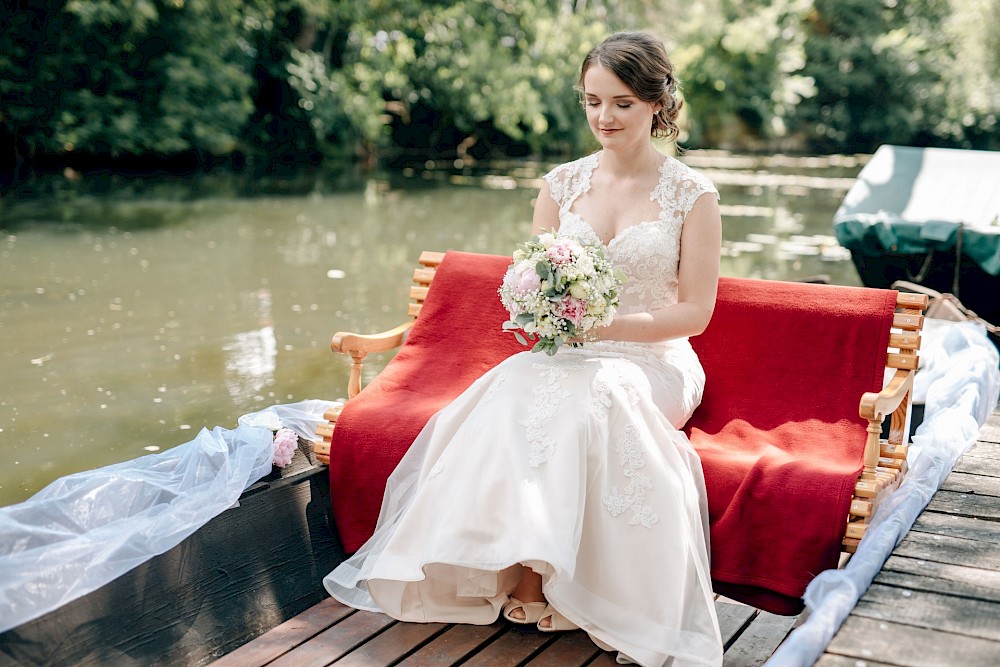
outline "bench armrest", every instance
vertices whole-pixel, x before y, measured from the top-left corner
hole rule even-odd
[[[350,355],[352,359],[352,363],[348,385],[348,399],[353,398],[361,391],[361,373],[364,359],[368,353],[381,352],[391,350],[401,345],[414,322],[411,320],[385,332],[367,335],[348,332],[338,332],[332,338],[330,347],[333,352]]]

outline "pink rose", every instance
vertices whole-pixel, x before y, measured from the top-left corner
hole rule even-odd
[[[575,326],[579,326],[583,319],[586,313],[586,303],[569,295],[557,306],[557,314],[562,317],[571,321]]]
[[[559,238],[552,246],[547,249],[546,254],[551,261],[557,264],[562,264],[571,261],[572,257],[571,245],[565,240]]]
[[[282,428],[277,431],[274,438],[274,449],[273,464],[278,467],[283,468],[290,464],[298,443],[298,436],[292,429],[286,428]]]

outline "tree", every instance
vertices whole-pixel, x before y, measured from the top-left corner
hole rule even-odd
[[[806,58],[802,73],[815,81],[817,94],[799,106],[795,120],[809,132],[815,148],[822,150],[843,150],[851,152],[871,152],[881,143],[930,143],[947,110],[947,94],[944,71],[954,62],[952,48],[941,28],[951,12],[947,0],[814,0],[814,7],[807,17],[808,36],[805,42]]]

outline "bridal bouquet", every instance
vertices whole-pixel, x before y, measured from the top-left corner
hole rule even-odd
[[[522,345],[532,345],[532,351],[554,355],[559,347],[568,343],[577,348],[593,328],[610,324],[618,307],[620,291],[626,276],[614,269],[601,244],[584,244],[571,237],[560,237],[553,231],[535,236],[528,241],[518,245],[499,291],[501,302],[510,314],[510,319],[503,324],[504,330],[512,331]]]

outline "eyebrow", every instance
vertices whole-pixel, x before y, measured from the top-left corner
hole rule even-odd
[[[616,95],[611,99],[621,99],[628,98],[637,99],[637,96],[632,94],[628,94],[624,95]],[[585,93],[585,97],[600,97],[595,94],[591,93]]]

